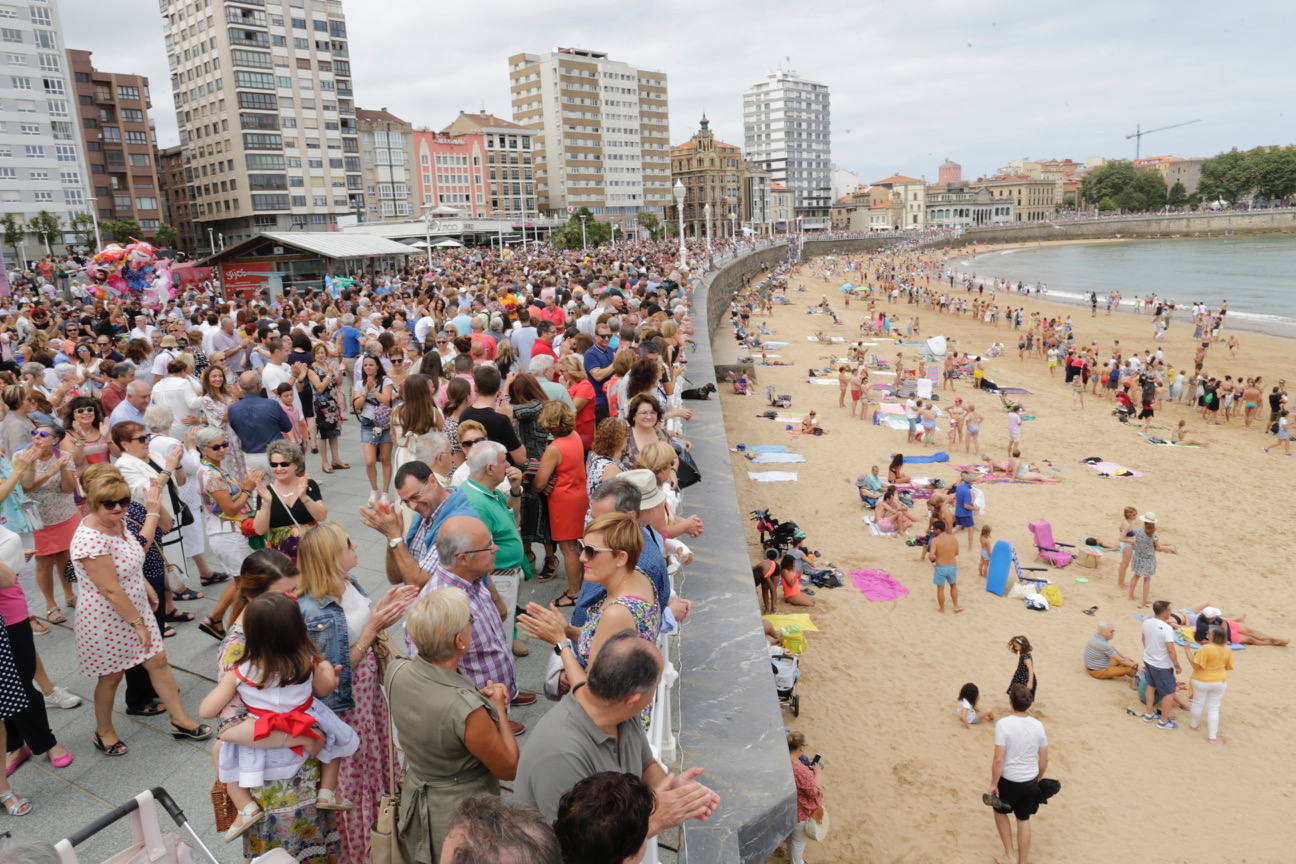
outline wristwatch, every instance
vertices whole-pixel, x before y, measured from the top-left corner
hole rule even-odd
[[[554,654],[561,655],[563,649],[566,648],[574,651],[572,643],[570,639],[563,639],[554,645]]]
[[[403,537],[397,536],[399,537],[388,538],[387,542],[387,546],[389,549],[393,549],[400,544],[404,542]]]

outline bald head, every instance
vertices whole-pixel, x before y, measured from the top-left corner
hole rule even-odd
[[[490,532],[480,519],[470,516],[454,516],[446,519],[441,525],[436,541],[436,546],[442,567],[469,581],[475,581],[494,568],[494,548]]]
[[[252,371],[245,371],[239,377],[239,384],[244,393],[256,393],[261,391],[262,387],[262,382],[259,373]]]

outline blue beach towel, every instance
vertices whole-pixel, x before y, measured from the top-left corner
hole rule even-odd
[[[950,458],[947,452],[942,451],[937,453],[904,457],[904,464],[914,464],[939,463],[948,462]]]
[[[756,445],[750,448],[753,453],[787,453],[789,449],[787,445]]]

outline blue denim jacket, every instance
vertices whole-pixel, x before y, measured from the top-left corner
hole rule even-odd
[[[335,712],[348,711],[355,707],[352,691],[352,670],[349,652],[350,647],[345,615],[339,602],[331,597],[322,601],[310,596],[300,596],[298,602],[303,615],[309,637],[324,661],[339,667],[339,684],[332,694],[320,700]],[[355,579],[350,579],[351,584],[363,595],[367,596]]]

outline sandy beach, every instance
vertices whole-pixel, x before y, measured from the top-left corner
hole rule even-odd
[[[1047,726],[1050,776],[1062,781],[1062,792],[1035,816],[1032,862],[1288,862],[1296,858],[1296,824],[1288,820],[1296,787],[1287,765],[1296,695],[1291,648],[1251,646],[1236,653],[1222,712],[1221,744],[1207,744],[1204,730],[1189,730],[1187,712],[1176,712],[1182,728],[1164,731],[1125,714],[1136,698],[1122,680],[1096,681],[1084,672],[1083,647],[1099,619],[1113,623],[1115,648],[1137,659],[1143,655],[1136,607],[1115,584],[1120,553],[1108,553],[1094,570],[1071,566],[1046,573],[1063,591],[1064,607],[1044,613],[1027,611],[1021,601],[988,594],[977,576],[978,551],[961,539],[959,570],[963,614],[938,614],[929,564],[899,538],[870,536],[853,481],[895,453],[918,454],[947,450],[943,417],[936,447],[905,443],[905,432],[873,425],[838,406],[838,386],[809,385],[806,373],[848,347],[806,341],[817,330],[855,340],[866,300],[844,307],[837,289],[844,273],[821,278],[807,265],[791,277],[790,306],[775,305],[772,317],[753,316],[788,345],[773,349],[789,367],[758,367],[757,395],[768,385],[793,396],[792,414],[816,410],[826,436],[797,436],[759,415],[766,407],[763,395],[738,396],[720,387],[731,443],[789,445],[806,463],[757,466],[736,452],[731,457],[743,511],[764,507],[807,530],[810,547],[844,571],[884,569],[911,592],[897,601],[874,603],[850,586],[816,592],[815,625],[802,663],[800,719],[784,714],[789,727],[805,732],[811,753],[821,753],[831,837],[806,849],[808,862],[988,862],[1001,853],[990,811],[979,799],[989,784],[994,732],[988,723],[965,730],[953,710],[963,682],[980,686],[982,707],[1004,714],[1016,657],[1005,646],[1015,633],[1031,639],[1039,684],[1035,714]],[[1286,585],[1291,571],[1293,506],[1285,479],[1296,475],[1296,459],[1261,452],[1273,440],[1256,427],[1207,425],[1192,406],[1167,404],[1154,421],[1165,438],[1181,417],[1207,448],[1153,446],[1113,416],[1110,399],[1086,393],[1084,408],[1074,406],[1060,366],[1052,377],[1042,358],[1017,359],[1015,332],[916,306],[878,304],[901,320],[919,316],[922,336],[945,335],[975,355],[1001,340],[1006,354],[985,361],[987,378],[1033,392],[1019,398],[1035,419],[1023,424],[1022,456],[1061,481],[1052,485],[984,485],[988,511],[977,520],[1014,545],[1023,565],[1038,566],[1027,523],[1048,518],[1059,541],[1074,543],[1093,535],[1114,542],[1123,507],[1156,512],[1160,537],[1179,551],[1161,555],[1151,599],[1169,599],[1176,608],[1208,602],[1272,635],[1296,636],[1296,612]],[[1088,310],[1003,294],[999,304],[1073,318],[1079,345],[1097,339],[1106,357],[1115,338],[1129,351],[1154,347],[1151,318],[1126,312],[1090,319]],[[1265,389],[1296,372],[1296,341],[1244,332],[1235,360],[1222,343],[1211,348],[1207,374],[1264,377]],[[943,407],[957,394],[985,414],[980,450],[1005,459],[1009,436],[999,399],[959,380],[956,392],[939,391]],[[1192,327],[1176,321],[1163,345],[1170,365],[1192,369]],[[950,464],[914,465],[910,473],[957,480],[951,465],[983,460],[952,448]],[[1103,478],[1080,461],[1093,455],[1138,470],[1141,478]],[[753,483],[747,471],[796,470],[797,482]],[[827,296],[843,324],[805,310]],[[762,554],[751,522],[746,539],[753,563]],[[892,361],[898,349],[876,338],[878,356]],[[733,339],[727,320],[715,338]],[[923,501],[911,513],[925,525]]]

